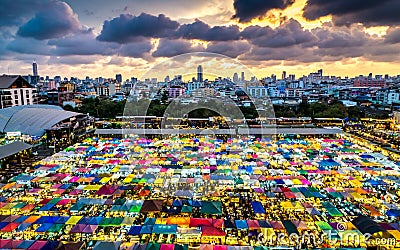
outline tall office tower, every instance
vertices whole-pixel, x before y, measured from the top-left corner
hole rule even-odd
[[[233,82],[237,83],[239,81],[238,74],[236,73],[234,73],[233,78]]]
[[[318,74],[321,78],[323,75],[323,70],[321,69],[318,70]]]
[[[200,64],[197,68],[197,81],[199,82],[203,82],[203,70],[201,65]]]
[[[245,73],[243,72],[241,72],[241,81],[244,82],[245,80]]]
[[[283,71],[282,74],[282,80],[285,80],[286,78],[286,71]]]
[[[122,83],[122,75],[120,74],[116,74],[116,80],[120,83]]]
[[[32,63],[33,69],[33,76],[38,76],[38,70],[36,61],[33,61],[33,65]]]

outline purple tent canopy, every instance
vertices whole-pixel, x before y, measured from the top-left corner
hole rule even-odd
[[[71,229],[70,233],[82,233],[85,228],[87,225],[83,224],[77,224]]]

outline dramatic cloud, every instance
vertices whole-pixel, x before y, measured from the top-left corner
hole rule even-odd
[[[349,28],[345,27],[341,28],[337,27],[327,27],[317,28],[312,31],[318,38],[318,41],[316,45],[320,48],[347,48],[360,47],[366,44],[368,41],[373,39],[371,36],[362,31],[362,26],[356,26],[350,27]]]
[[[58,38],[79,30],[81,26],[77,16],[66,2],[52,1],[44,6],[34,17],[20,27],[17,33],[17,35],[24,37],[31,37],[40,40]]]
[[[400,28],[393,28],[388,30],[386,35],[385,38],[385,43],[393,44],[398,43],[400,43]]]
[[[49,40],[48,44],[55,47],[51,51],[52,54],[61,56],[68,55],[110,55],[115,54],[120,47],[120,45],[116,43],[102,42],[98,41],[92,29],[90,29],[62,38]]]
[[[48,44],[54,47],[50,54],[60,56],[83,55],[118,55],[130,57],[143,57],[145,53],[149,53],[152,48],[150,38],[142,38],[128,44],[121,44],[113,42],[104,42],[96,40],[96,35],[94,34],[92,28],[60,39],[55,39],[49,40]],[[79,46],[75,45],[79,44]]]
[[[127,44],[122,45],[122,46],[118,52],[119,55],[124,56],[138,58],[142,58],[147,57],[146,53],[149,53],[153,46],[150,41],[150,39],[144,39],[141,41],[139,41]]]
[[[51,47],[49,46],[48,45],[46,41],[33,39],[34,38],[19,38],[12,41],[8,44],[6,48],[11,51],[24,54],[45,55],[50,55],[50,53]]]
[[[383,39],[375,36],[372,36],[363,31],[364,26],[360,25],[337,27],[327,24],[324,26],[307,31],[303,30],[296,21],[292,21],[275,29],[264,27],[253,26],[249,27],[243,31],[242,35],[254,44],[251,50],[242,57],[246,60],[254,60],[265,61],[274,60],[295,61],[305,63],[326,61],[339,61],[348,58],[353,58],[366,56],[373,57],[378,55],[374,55],[369,52],[374,51],[383,46]],[[383,58],[386,56],[380,55],[378,56]]]
[[[234,0],[234,4],[235,14],[232,18],[237,18],[241,22],[248,22],[257,17],[261,17],[265,15],[269,10],[274,9],[284,9],[294,3],[294,0]]]
[[[289,21],[285,23],[281,26],[275,29],[269,27],[251,26],[247,27],[242,33],[242,36],[247,39],[253,44],[262,47],[278,48],[291,46],[306,43],[310,43],[316,40],[316,37],[310,32],[302,28],[300,23],[294,19],[290,19]]]
[[[306,50],[301,48],[297,46],[289,48],[281,49],[268,48],[266,47],[253,46],[250,52],[242,58],[246,60],[250,60],[254,61],[255,60],[259,61],[280,60],[301,60],[306,53]]]
[[[259,69],[273,65],[291,66],[298,65],[299,70],[302,66],[309,64],[328,65],[348,72],[348,67],[344,63],[365,62],[372,66],[374,62],[391,62],[390,66],[398,64],[400,56],[400,0],[297,0],[216,0],[201,2],[193,0],[165,2],[164,0],[150,1],[152,3],[117,3],[111,6],[107,0],[76,1],[72,0],[2,0],[0,12],[0,58],[4,63],[0,69],[15,68],[19,65],[21,69],[30,68],[31,60],[40,59],[48,74],[60,71],[79,70],[91,72],[108,71],[103,65],[138,68],[135,63],[140,62],[140,69],[153,66],[158,57],[171,57],[190,52],[218,53],[233,58]],[[316,20],[321,17],[332,16],[332,22],[317,22],[309,23],[298,15],[303,14],[290,11],[281,11],[291,6],[295,2],[293,9],[301,9],[304,3],[304,15],[307,19]],[[259,22],[253,19],[264,18],[269,20]],[[386,26],[378,29],[369,26]],[[264,23],[274,23],[273,27]],[[60,69],[59,64],[67,65]],[[374,32],[380,35],[370,35]],[[84,70],[80,64],[85,64]],[[184,10],[188,11],[179,15]]]
[[[78,56],[56,56],[51,56],[47,62],[49,64],[55,64],[60,65],[58,64],[71,65],[91,64],[99,59],[101,59],[95,56],[84,56],[86,57]]]
[[[177,35],[186,39],[198,39],[208,41],[224,41],[235,40],[239,39],[240,34],[239,27],[235,25],[231,26],[217,26],[211,27],[205,23],[200,20],[196,20],[196,21],[190,24],[185,24],[180,27],[177,32]]]
[[[122,43],[126,43],[134,41],[141,37],[153,37],[158,38],[171,36],[175,30],[179,27],[179,22],[174,21],[162,14],[155,16],[143,13],[138,16],[133,16],[129,14],[121,14],[120,16],[109,21],[105,21],[100,35],[97,38],[98,40],[103,41],[115,42]]]
[[[159,43],[156,51],[154,51],[152,55],[155,57],[171,57],[182,54],[191,52],[202,51],[204,50],[204,48],[200,46],[193,47],[191,43],[191,42],[184,40],[172,40],[164,38],[165,39],[161,39]]]
[[[251,47],[249,43],[246,41],[234,41],[232,42],[214,42],[210,43],[207,47],[206,52],[210,52],[220,54],[233,58],[235,58],[249,51]]]
[[[400,15],[398,14],[400,9],[400,2],[397,0],[350,0],[337,0],[333,1],[329,0],[308,0],[303,13],[304,17],[311,20],[317,19],[323,16],[332,15],[333,21],[336,25],[350,25],[354,23],[362,23],[367,26],[387,25],[400,24]]]
[[[37,0],[30,0],[29,3],[22,0],[1,0],[0,17],[0,27],[9,26],[16,26],[21,24],[26,21],[29,17],[33,16],[36,10],[42,8],[47,1]]]

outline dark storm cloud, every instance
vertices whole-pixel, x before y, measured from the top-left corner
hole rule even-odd
[[[233,58],[235,58],[241,55],[250,50],[251,47],[249,43],[245,41],[240,41],[224,42],[218,41],[220,42],[214,42],[210,43],[207,47],[206,52],[210,52],[220,54]]]
[[[234,3],[233,3],[235,11],[233,18],[237,18],[241,22],[248,22],[257,17],[261,17],[265,15],[269,10],[274,9],[284,9],[294,3],[294,0],[234,0]]]
[[[52,46],[51,54],[60,56],[83,55],[117,55],[132,57],[141,57],[152,49],[150,38],[146,38],[142,37],[136,41],[128,44],[121,44],[113,42],[104,42],[96,40],[96,35],[94,34],[92,28],[60,39],[49,40],[48,44]]]
[[[176,33],[176,35],[186,39],[198,39],[206,41],[224,41],[235,40],[239,39],[240,34],[239,27],[235,25],[229,26],[217,26],[211,27],[207,24],[200,20],[196,20],[196,21],[190,24],[185,24],[180,26]]]
[[[147,53],[149,53],[153,46],[150,41],[150,39],[144,39],[141,41],[139,41],[127,44],[122,45],[118,52],[119,55],[124,56],[138,58],[143,58],[145,57]]]
[[[14,37],[11,32],[10,30],[9,30],[5,27],[0,27],[0,59],[3,59],[6,55],[10,54],[10,52],[7,48],[8,44],[12,41]]]
[[[303,49],[298,46],[292,47],[291,48],[279,49],[269,48],[265,47],[253,46],[250,52],[244,56],[244,59],[247,60],[270,61],[268,60],[298,60],[302,58],[306,53],[306,50]]]
[[[392,44],[400,43],[400,27],[396,28],[392,28],[388,30],[386,35],[385,38],[385,43]]]
[[[80,29],[80,24],[76,14],[72,10],[69,5],[63,2],[56,1],[52,1],[41,8],[41,10],[36,13],[34,17],[20,27],[17,33],[17,35],[24,37],[31,37],[40,40],[55,38],[58,38],[76,31]]]
[[[7,26],[16,26],[21,24],[29,18],[34,15],[35,11],[40,9],[47,1],[35,0],[31,0],[27,2],[23,0],[2,0],[0,10],[0,27]]]
[[[10,51],[25,54],[46,55],[50,55],[50,50],[51,50],[50,46],[48,46],[47,42],[43,40],[38,40],[31,38],[17,38],[19,39],[15,39],[8,44],[6,48]]]
[[[304,17],[311,20],[317,19],[323,16],[332,15],[333,21],[336,25],[349,25],[353,23],[362,23],[367,26],[386,25],[400,24],[400,15],[398,14],[400,10],[400,2],[397,0],[327,0],[308,0],[304,9]]]
[[[101,33],[97,38],[98,40],[103,41],[115,42],[122,43],[126,43],[137,40],[139,36],[140,37],[154,37],[158,38],[171,36],[174,31],[179,27],[179,22],[174,21],[162,14],[158,16],[154,16],[143,12],[140,16],[135,16],[128,14],[121,14],[120,16],[108,21],[108,20],[104,22],[103,27]]]
[[[363,26],[354,26],[349,28],[345,27],[343,28],[335,27],[336,28],[330,27],[325,27],[313,29],[312,32],[318,37],[318,41],[316,45],[320,48],[345,48],[360,47],[368,43],[368,41],[373,39],[371,36],[362,31]]]
[[[314,47],[313,54],[321,56],[325,61],[327,57],[339,60],[349,58],[372,56],[373,52],[377,50],[381,47],[386,47],[383,43],[384,38],[369,35],[363,30],[365,26],[359,25],[352,25],[348,27],[346,26],[339,27],[331,26],[324,26],[320,28],[313,29],[312,32],[318,37],[318,41]],[[380,55],[381,58],[385,57],[384,55]]]
[[[192,48],[192,44],[188,41],[179,39],[180,40],[172,40],[164,38],[162,39],[161,39],[156,50],[152,54],[152,56],[157,57],[171,57],[182,54],[192,52],[201,51],[205,48],[199,47],[201,46],[193,47]]]
[[[315,41],[316,37],[309,31],[303,29],[298,21],[291,19],[285,23],[281,26],[275,29],[269,28],[271,27],[250,26],[243,30],[242,34],[243,38],[248,39],[251,43],[256,45],[262,47],[278,48],[291,46],[306,43],[311,43]]]
[[[117,50],[122,46],[116,43],[102,42],[98,41],[92,29],[90,29],[85,31],[81,31],[72,35],[57,39],[48,40],[48,44],[55,47],[51,51],[52,54],[61,56],[68,55],[110,55],[115,54]]]
[[[384,39],[376,36],[371,36],[363,31],[364,26],[357,25],[337,27],[332,25],[327,25],[307,31],[303,31],[308,33],[301,35],[302,30],[293,22],[291,24],[282,26],[274,30],[270,28],[252,26],[242,32],[243,36],[253,43],[251,50],[243,55],[240,59],[249,60],[257,60],[261,61],[278,60],[304,62],[304,63],[324,61],[339,61],[343,59],[361,57],[370,57],[372,61],[374,57],[379,57],[379,61],[386,60],[391,61],[394,57],[381,48],[386,46],[383,43]],[[300,39],[304,42],[296,42],[297,37],[312,37],[312,39]],[[393,54],[400,54],[395,50],[393,46],[390,50]],[[381,51],[386,53],[373,53],[373,51]],[[284,30],[289,32],[277,32],[277,30]]]
[[[97,59],[90,56],[83,57],[81,56],[60,56],[62,57],[56,56],[51,56],[47,62],[49,64],[61,64],[72,65],[87,64],[91,64]]]

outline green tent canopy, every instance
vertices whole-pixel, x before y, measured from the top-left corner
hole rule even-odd
[[[129,210],[129,212],[139,213],[141,209],[142,206],[140,205],[136,205],[132,206]]]
[[[169,225],[159,224],[155,224],[153,227],[152,233],[155,234],[176,234],[177,232],[177,225]]]
[[[202,207],[200,212],[206,214],[222,214],[222,203],[219,201],[203,201],[202,203]]]
[[[333,230],[333,229],[327,222],[321,221],[317,221],[315,222],[318,227],[322,230]]]
[[[182,213],[191,213],[192,211],[192,207],[190,206],[183,206],[181,210]]]

